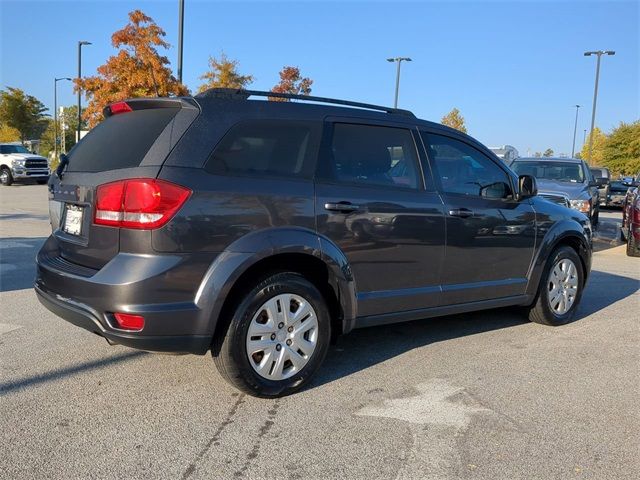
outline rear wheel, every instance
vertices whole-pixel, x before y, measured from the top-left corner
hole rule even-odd
[[[317,288],[302,276],[295,273],[278,273],[267,278],[245,295],[236,308],[226,333],[215,338],[212,352],[217,369],[226,380],[239,389],[251,395],[263,397],[277,397],[289,394],[303,387],[319,367],[325,357],[330,341],[330,319],[325,300]]]
[[[567,246],[562,246],[555,250],[548,260],[540,284],[536,300],[529,312],[529,319],[537,323],[554,326],[563,325],[571,321],[581,297],[584,284],[584,274],[581,262],[575,250]]]
[[[7,186],[10,186],[13,182],[13,180],[11,172],[7,167],[2,167],[2,169],[0,169],[0,184]]]

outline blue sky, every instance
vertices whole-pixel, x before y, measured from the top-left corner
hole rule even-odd
[[[580,103],[577,149],[581,147],[582,131],[589,128],[595,72],[595,57],[583,57],[584,50],[616,50],[615,57],[603,57],[596,124],[605,130],[640,117],[640,2],[587,1],[359,2],[308,1],[304,2],[223,2],[186,0],[185,25],[184,81],[191,90],[197,89],[209,56],[224,53],[240,62],[240,72],[255,75],[254,89],[269,89],[278,81],[278,71],[285,65],[296,65],[315,81],[312,94],[392,105],[396,69],[384,59],[393,56],[411,56],[413,63],[403,64],[399,106],[413,110],[421,118],[437,121],[453,107],[458,107],[466,119],[469,133],[487,145],[512,144],[523,154],[553,148],[556,153],[571,151],[575,105]],[[78,39],[94,42],[83,50],[83,74],[90,75],[114,52],[109,36],[127,22],[127,12],[139,7],[165,29],[171,48],[167,53],[175,72],[177,65],[177,23],[178,1],[0,1],[0,86],[20,87],[53,108],[53,77],[76,76],[76,47]],[[59,104],[73,104],[75,100],[69,83],[59,82]]]

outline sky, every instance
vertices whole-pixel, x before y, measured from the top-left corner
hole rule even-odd
[[[240,62],[240,72],[256,77],[251,89],[269,90],[278,80],[278,72],[284,65],[294,65],[314,80],[312,94],[392,106],[395,86],[395,66],[385,60],[389,57],[412,57],[412,63],[402,63],[399,107],[412,110],[418,117],[437,122],[455,106],[465,118],[469,134],[488,146],[513,145],[524,155],[551,148],[557,153],[571,153],[576,105],[580,104],[576,150],[582,147],[583,130],[590,128],[596,60],[582,54],[589,50],[616,50],[616,55],[602,58],[596,125],[608,132],[622,121],[629,122],[640,119],[640,1],[579,1],[353,1],[262,2],[185,0],[184,81],[193,92],[199,86],[210,55],[217,56],[222,52]],[[162,27],[171,46],[165,53],[177,73],[178,0],[132,1],[62,1],[0,0],[0,88],[17,87],[38,98],[53,111],[53,77],[77,77],[77,40],[92,41],[92,45],[83,48],[83,75],[90,75],[114,53],[110,36],[127,23],[129,10],[141,9]],[[70,105],[76,102],[69,82],[58,82],[58,105]]]

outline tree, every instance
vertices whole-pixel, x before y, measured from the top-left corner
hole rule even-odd
[[[312,90],[310,86],[314,83],[310,78],[302,76],[298,67],[290,66],[286,66],[279,72],[280,82],[273,87],[270,91],[277,93],[284,93],[295,94],[310,95]],[[268,98],[273,101],[288,101],[288,99],[273,97]]]
[[[603,151],[607,138],[605,134],[597,127],[595,127],[593,133],[593,137],[592,158],[589,158],[589,143],[591,134],[587,135],[585,142],[581,150],[581,157],[585,160],[592,166],[599,166],[602,164],[603,156]]]
[[[129,13],[129,23],[122,29],[115,32],[111,38],[113,46],[120,51],[109,58],[106,63],[97,69],[99,75],[74,81],[76,92],[79,88],[84,91],[89,103],[83,115],[92,128],[102,119],[102,110],[107,104],[129,98],[155,96],[184,95],[188,94],[187,88],[175,79],[169,67],[168,57],[158,54],[158,48],[169,49],[169,44],[163,40],[165,33],[152,19],[139,10],[135,10]]]
[[[20,134],[18,130],[3,123],[0,123],[0,142],[12,142],[20,140]]]
[[[238,71],[239,62],[228,58],[223,52],[218,59],[209,56],[209,70],[198,78],[206,81],[199,87],[198,92],[202,92],[211,88],[225,88],[242,89],[254,81],[253,75],[241,75]]]
[[[10,87],[5,90],[0,90],[0,122],[3,126],[15,129],[18,133],[19,138],[22,143],[29,139],[38,138],[42,133],[46,127],[46,122],[44,113],[47,109],[44,104],[34,97],[26,94],[22,89]]]
[[[449,113],[442,118],[441,122],[442,124],[458,130],[464,133],[468,133],[465,125],[465,121],[464,117],[460,113],[460,112],[457,108],[453,108]]]
[[[636,174],[640,169],[640,119],[630,124],[622,122],[609,134],[602,150],[602,165],[617,174],[628,175]]]
[[[547,149],[546,149],[542,155],[544,157],[551,157],[555,154],[554,153],[553,149],[549,148]]]
[[[542,153],[540,152],[535,152],[534,156],[535,158],[539,158],[542,157]]]

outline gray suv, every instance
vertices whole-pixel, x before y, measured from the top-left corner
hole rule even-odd
[[[564,158],[519,158],[510,164],[513,171],[520,175],[530,175],[536,177],[540,195],[555,203],[567,206],[587,215],[594,226],[598,224],[600,207],[599,194],[599,189],[604,183],[604,179],[596,180],[588,166],[584,160]]]
[[[231,384],[252,395],[274,397],[288,394],[304,386],[320,366],[332,340],[357,328],[514,305],[526,307],[530,320],[549,325],[563,325],[572,319],[591,269],[591,225],[583,214],[537,197],[535,178],[516,175],[484,146],[467,135],[438,124],[420,120],[407,111],[337,100],[264,92],[210,90],[193,98],[132,99],[105,107],[105,119],[66,156],[49,184],[53,232],[38,254],[35,290],[42,304],[61,317],[114,343],[146,350],[204,354],[210,350],[220,372]],[[248,97],[277,97],[298,102],[253,100]]]

